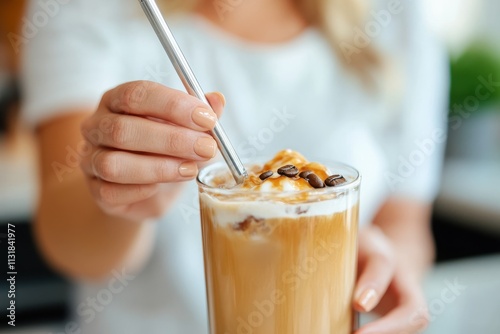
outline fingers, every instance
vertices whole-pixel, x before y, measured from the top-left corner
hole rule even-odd
[[[96,178],[89,178],[89,188],[94,198],[102,204],[109,206],[113,206],[128,205],[128,204],[145,200],[157,194],[158,190],[158,185],[151,184],[137,185],[120,184],[112,183]]]
[[[395,308],[378,320],[364,326],[354,333],[356,334],[414,334],[419,333],[427,327],[429,322],[429,318],[423,293],[417,290],[418,284],[414,287],[394,288],[400,290],[395,293],[398,295],[399,302]]]
[[[168,201],[159,189],[161,185],[124,185],[107,182],[96,178],[87,178],[91,193],[94,198],[103,211],[109,214],[121,216],[129,220],[136,221],[142,221],[145,219],[160,218],[168,207]]]
[[[226,102],[225,98],[223,94],[219,92],[215,92],[213,93],[207,93],[206,97],[210,104],[213,110],[216,114],[218,118],[220,118],[222,114],[224,108],[226,104]]]
[[[103,97],[97,111],[82,123],[81,131],[93,153],[85,156],[80,165],[88,181],[92,195],[100,206],[106,213],[136,220],[160,216],[165,211],[166,203],[172,203],[174,186],[166,192],[157,190],[164,183],[186,181],[196,177],[198,170],[197,163],[215,157],[217,150],[217,143],[207,132],[213,129],[224,108],[225,100],[221,93],[206,94],[209,105],[187,94],[152,82],[139,81],[121,85],[107,92]]]
[[[381,230],[375,226],[370,226],[360,231],[359,244],[359,254],[360,272],[354,296],[354,307],[359,311],[365,312],[373,310],[376,305],[376,312],[384,315],[376,321],[366,325],[359,329],[355,334],[417,334],[428,325],[428,319],[425,300],[419,281],[410,275],[397,268],[397,262],[395,254],[390,242]]]
[[[354,333],[357,334],[415,334],[420,332],[427,327],[428,321],[426,318],[417,319],[412,317],[417,308],[412,304],[406,304],[398,307],[393,310],[381,319],[364,326],[359,330]]]
[[[359,248],[360,273],[354,295],[354,307],[357,311],[364,312],[369,312],[378,304],[385,293],[394,275],[396,262],[392,247],[382,231],[375,226],[367,228],[360,233]]]
[[[128,204],[123,205],[115,204],[108,204],[101,202],[101,208],[110,214],[116,214],[123,215],[128,219],[137,221],[141,221],[145,219],[154,219],[162,217],[167,210],[172,202],[172,195],[171,193],[173,189],[169,189],[168,191],[162,191],[161,189],[151,197],[141,201],[132,201]],[[161,185],[156,185],[160,188],[161,188]]]
[[[85,127],[89,129],[94,129],[98,128],[98,124],[106,123],[102,130],[97,132],[91,130],[82,132],[86,139],[94,145],[99,146],[111,147],[117,149],[139,152],[143,152],[164,155],[193,160],[204,160],[212,158],[216,155],[217,149],[217,145],[214,139],[206,133],[183,128],[172,124],[161,123],[140,117],[136,117],[128,115],[110,114],[100,117],[94,117],[91,122],[94,124],[89,124]]]
[[[122,113],[131,114],[139,116],[146,116],[161,119],[191,129],[199,131],[206,131],[213,128],[217,120],[217,116],[211,108],[198,99],[183,92],[166,87],[157,83],[145,81],[137,81],[121,85],[116,88],[109,91],[103,96],[102,103],[110,110],[115,113]],[[224,97],[220,94],[217,93],[208,95],[210,103],[214,105],[214,109],[220,114],[224,104]]]
[[[94,178],[96,177],[103,180],[114,183],[131,185],[138,184],[148,184],[185,181],[194,178],[197,174],[198,170],[197,165],[194,161],[185,161],[169,157],[142,155],[124,151],[116,151],[105,149],[98,149],[90,156],[82,160],[81,167],[84,173]]]

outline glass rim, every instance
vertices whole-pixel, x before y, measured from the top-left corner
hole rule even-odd
[[[300,190],[299,191],[293,190],[281,191],[283,190],[269,191],[264,192],[239,188],[223,188],[211,186],[201,180],[211,172],[223,169],[230,173],[229,169],[224,160],[220,160],[203,167],[199,172],[196,178],[198,186],[209,192],[221,195],[242,194],[268,196],[266,195],[284,197],[288,195],[296,196],[301,194],[320,195],[337,193],[341,193],[359,187],[362,178],[361,174],[356,168],[344,163],[336,161],[326,161],[320,162],[330,169],[342,169],[350,171],[349,175],[342,175],[349,178],[345,184],[333,187],[315,188]],[[244,162],[245,167],[258,165],[270,159],[264,159],[255,158],[250,162]],[[322,160],[310,160],[311,162],[320,161]]]

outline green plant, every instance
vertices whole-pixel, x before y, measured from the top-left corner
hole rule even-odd
[[[457,58],[451,60],[451,76],[450,99],[450,114],[454,114],[456,108],[452,107],[456,104],[463,105],[467,98],[472,96],[478,98],[474,101],[479,101],[479,105],[477,111],[492,109],[487,107],[493,105],[500,105],[500,87],[498,87],[492,92],[483,90],[483,94],[492,93],[486,98],[479,98],[477,91],[478,87],[483,83],[478,79],[482,77],[486,80],[492,76],[492,80],[496,82],[500,82],[500,56],[485,44],[474,44]]]

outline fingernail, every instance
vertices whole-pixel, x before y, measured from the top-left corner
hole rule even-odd
[[[377,299],[377,293],[374,289],[370,288],[371,289],[367,289],[356,299],[358,300],[358,304],[367,312],[371,311],[376,305]]]
[[[192,119],[194,123],[203,128],[207,129],[211,129],[215,126],[217,119],[217,118],[214,112],[210,110],[203,108],[197,108],[192,114]]]
[[[193,177],[197,175],[198,171],[197,164],[193,162],[185,162],[181,164],[178,169],[179,173],[182,177]]]
[[[194,150],[200,157],[211,158],[215,157],[217,148],[215,141],[212,138],[208,137],[202,137],[197,139],[194,146]]]
[[[224,107],[226,104],[226,100],[225,96],[221,93],[219,92],[215,92],[215,94],[217,94],[221,99]]]

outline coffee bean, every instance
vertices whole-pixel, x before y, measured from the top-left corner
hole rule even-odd
[[[312,187],[317,188],[324,188],[325,186],[325,185],[321,179],[316,174],[312,173],[310,175],[309,173],[307,180]]]
[[[305,170],[307,171],[303,171],[299,174],[299,178],[300,177],[307,180],[307,178],[310,174],[314,173],[310,170]]]
[[[325,181],[325,184],[330,187],[332,187],[340,185],[348,181],[341,175],[336,174],[338,175],[336,175],[332,175],[328,177]]]
[[[277,172],[279,173],[278,174],[286,176],[291,178],[292,177],[296,177],[294,176],[298,175],[299,171],[295,166],[291,165],[287,165],[280,167]]]
[[[270,177],[274,174],[272,171],[267,171],[263,173],[258,177],[262,180],[263,181]]]

